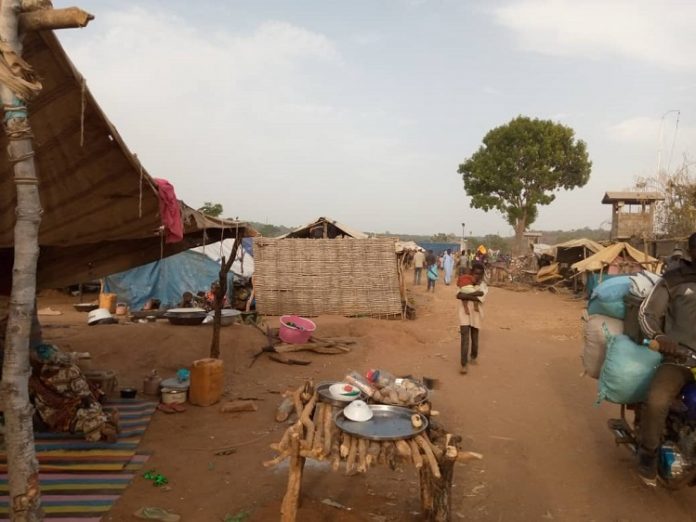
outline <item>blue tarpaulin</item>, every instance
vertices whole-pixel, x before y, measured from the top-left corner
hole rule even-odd
[[[459,251],[460,247],[460,243],[434,242],[417,242],[417,244],[426,250],[433,250],[434,254],[438,255],[442,253],[450,248],[453,254]]]
[[[111,275],[104,279],[104,292],[115,293],[119,302],[127,303],[132,310],[140,310],[149,299],[160,299],[162,308],[176,307],[181,300],[183,292],[190,291],[195,295],[198,291],[208,291],[212,281],[218,280],[220,265],[204,254],[189,250],[127,271]],[[228,288],[232,288],[233,275],[231,271],[228,277]]]

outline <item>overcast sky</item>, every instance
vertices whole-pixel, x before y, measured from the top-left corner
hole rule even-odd
[[[60,39],[104,110],[151,174],[172,181],[179,198],[196,207],[207,201],[223,203],[227,217],[297,226],[324,214],[365,231],[415,233],[460,232],[463,220],[474,234],[512,232],[500,214],[471,209],[456,167],[478,148],[486,131],[519,115],[552,119],[572,127],[587,144],[593,168],[588,186],[559,196],[551,206],[543,207],[534,229],[597,227],[611,216],[608,208],[599,204],[604,191],[630,188],[636,176],[654,175],[661,149],[663,167],[680,165],[685,154],[696,161],[696,1],[625,0],[532,0],[486,1],[444,0],[196,0],[80,0],[77,4],[97,17],[86,29],[60,31]],[[76,4],[73,0],[53,0],[56,8]],[[663,114],[674,109],[682,111],[675,140],[676,113]]]

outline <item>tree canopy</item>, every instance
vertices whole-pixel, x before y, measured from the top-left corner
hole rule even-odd
[[[518,246],[521,245],[524,232],[537,218],[539,205],[548,205],[553,201],[557,190],[584,186],[589,180],[591,165],[584,141],[576,140],[572,128],[547,120],[533,119],[523,116],[518,116],[505,125],[490,130],[483,138],[483,145],[457,169],[462,176],[465,190],[471,199],[471,206],[486,211],[494,209],[500,211],[514,228]]]
[[[207,215],[214,217],[219,217],[223,212],[223,207],[221,203],[206,202],[197,210]]]

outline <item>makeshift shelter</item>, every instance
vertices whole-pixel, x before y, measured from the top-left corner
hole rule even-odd
[[[423,248],[413,241],[409,241],[403,242],[398,240],[395,245],[395,250],[397,254],[407,251],[411,251],[415,252],[420,250],[421,251],[425,250]]]
[[[569,278],[572,274],[571,265],[588,257],[604,249],[602,245],[592,240],[584,238],[569,241],[551,246],[547,246],[534,252],[543,260],[548,262],[542,262],[536,276],[537,283],[545,283],[554,282]]]
[[[299,238],[322,239],[349,238],[360,239],[367,239],[369,236],[357,230],[326,217],[319,217],[316,221],[300,227],[277,238]]]
[[[403,314],[394,238],[356,239],[271,239],[259,237],[254,239],[255,280],[254,284],[257,310],[264,315],[295,314],[309,316],[332,314],[352,316],[392,317]]]
[[[146,263],[225,237],[255,235],[247,224],[208,217],[171,197],[165,205],[162,190],[127,147],[94,99],[83,78],[73,66],[53,32],[27,33],[24,42],[24,59],[31,64],[41,78],[43,88],[39,96],[32,101],[29,119],[35,136],[34,144],[43,213],[39,236],[40,254],[37,275],[38,288],[59,287],[90,280]],[[11,166],[5,153],[0,158],[0,246],[0,284],[10,280],[14,245],[13,233],[16,199]],[[179,215],[183,237],[180,241],[170,242],[171,228],[162,217],[166,215]],[[7,149],[7,138],[3,133],[0,137],[0,148]]]
[[[160,299],[162,309],[174,307],[180,302],[184,292],[189,291],[195,294],[200,291],[207,291],[213,281],[218,281],[223,254],[227,258],[231,253],[233,239],[188,250],[123,272],[110,275],[104,278],[104,291],[117,294],[120,302],[128,304],[132,310],[141,309],[149,299]],[[252,238],[244,238],[228,275],[228,289],[232,289],[235,280],[244,281],[250,279],[253,273]]]
[[[594,287],[605,278],[617,275],[635,273],[644,269],[659,274],[660,264],[659,260],[644,253],[624,242],[619,242],[604,248],[595,254],[581,261],[574,263],[570,268],[583,275],[588,296]]]
[[[104,278],[104,291],[116,294],[119,301],[128,304],[131,309],[136,310],[142,309],[149,299],[158,299],[161,303],[160,307],[164,309],[176,307],[181,300],[184,292],[189,291],[195,294],[200,291],[206,291],[210,288],[211,282],[219,280],[220,265],[204,254],[190,250],[151,263],[122,272],[108,276]],[[231,271],[228,275],[228,285],[231,284],[234,275]]]
[[[550,256],[557,262],[563,264],[571,265],[588,257],[604,249],[604,246],[590,239],[584,238],[580,238],[553,245],[543,253]]]
[[[253,253],[253,240],[250,236],[242,239],[242,242],[237,252],[236,258],[232,265],[231,269],[239,278],[249,279],[253,276],[255,268]],[[219,265],[221,264],[223,257],[226,261],[231,255],[234,243],[234,239],[226,239],[226,240],[194,248],[191,250],[205,255]]]

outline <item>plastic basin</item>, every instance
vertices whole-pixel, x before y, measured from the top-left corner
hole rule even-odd
[[[279,337],[285,342],[291,344],[304,344],[309,340],[316,328],[315,322],[302,317],[291,315],[283,315],[280,319]],[[288,323],[293,323],[298,327],[289,326]]]

